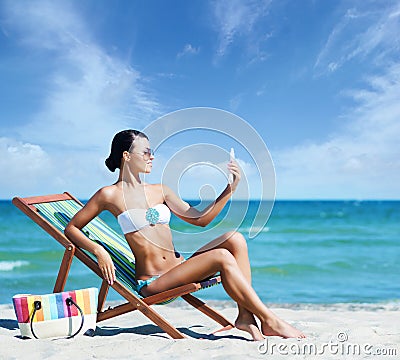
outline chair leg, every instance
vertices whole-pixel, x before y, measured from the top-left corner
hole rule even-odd
[[[99,293],[98,298],[98,307],[97,309],[98,313],[102,311],[107,295],[108,294],[109,286],[108,282],[105,280],[103,280],[102,283]]]
[[[123,296],[132,304],[134,308],[138,310],[144,315],[148,318],[170,336],[175,339],[180,339],[187,338],[183,334],[172,325],[160,315],[155,311],[141,299],[137,297],[129,291],[123,286],[117,283],[114,283],[113,288],[119,292]]]
[[[67,279],[72,262],[75,252],[75,247],[73,246],[68,246],[65,251],[64,254],[56,281],[53,291],[55,293],[62,292],[64,289]]]
[[[190,294],[187,294],[182,296],[183,299],[191,305],[211,318],[215,321],[222,325],[224,330],[227,330],[231,328],[234,328],[235,326],[221,314],[207,305],[202,301],[194,296]]]

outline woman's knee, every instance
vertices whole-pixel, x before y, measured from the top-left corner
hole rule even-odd
[[[211,254],[214,260],[220,264],[218,265],[224,266],[233,264],[237,263],[234,257],[230,251],[224,248],[219,248],[217,249],[211,250],[212,254]]]
[[[246,250],[247,252],[247,244],[246,240],[242,234],[240,232],[236,231],[231,231],[226,233],[227,240],[226,241],[230,249],[234,251],[237,250]]]

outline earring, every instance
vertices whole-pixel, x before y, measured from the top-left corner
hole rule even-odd
[[[128,152],[124,152],[123,155],[124,162],[125,161],[129,161],[130,159],[131,158],[129,153]]]

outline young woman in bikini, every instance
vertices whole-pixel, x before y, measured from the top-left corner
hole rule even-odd
[[[224,234],[201,248],[186,260],[174,249],[171,230],[168,224],[171,212],[188,223],[199,226],[206,226],[219,214],[237,187],[241,176],[239,167],[234,160],[229,163],[228,168],[233,177],[233,182],[229,184],[215,201],[201,212],[178,197],[168,186],[160,184],[149,184],[142,181],[140,173],[151,173],[154,156],[146,135],[136,130],[125,130],[116,134],[112,142],[111,152],[105,164],[113,173],[118,167],[120,170],[118,180],[112,185],[99,189],[79,212],[71,220],[64,233],[79,246],[93,253],[97,258],[99,266],[105,279],[112,285],[115,280],[115,269],[110,256],[103,247],[89,240],[80,230],[102,211],[109,210],[117,219],[136,260],[136,274],[138,282],[138,291],[142,296],[147,296],[188,283],[200,281],[219,272],[221,276],[223,287],[231,298],[238,304],[238,314],[235,325],[238,329],[249,332],[254,340],[261,340],[266,336],[275,336],[302,338],[304,334],[281,319],[265,306],[251,286],[251,273],[246,242],[245,238],[238,232],[232,231]],[[261,328],[256,324],[255,316],[260,320]]]

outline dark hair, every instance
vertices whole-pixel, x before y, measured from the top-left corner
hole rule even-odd
[[[114,137],[112,141],[111,150],[109,157],[105,161],[107,168],[113,173],[116,169],[120,167],[123,151],[130,151],[132,144],[137,137],[142,137],[148,139],[148,137],[143,133],[137,130],[124,130],[117,133]]]

